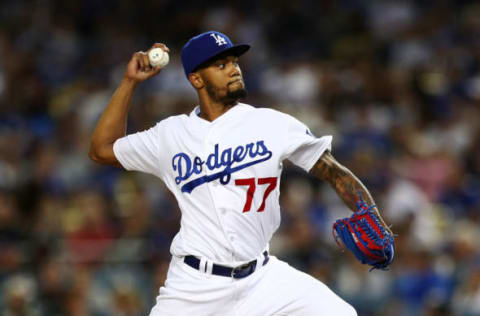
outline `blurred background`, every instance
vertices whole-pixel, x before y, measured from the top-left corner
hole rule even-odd
[[[197,100],[185,77],[179,60],[180,48],[191,36],[214,28],[229,35],[234,42],[248,42],[254,47],[240,61],[249,92],[247,103],[288,112],[307,124],[316,135],[334,135],[333,155],[355,173],[372,192],[382,213],[396,234],[396,258],[391,270],[370,272],[347,252],[343,252],[334,242],[330,230],[334,220],[350,213],[331,189],[287,162],[282,180],[282,224],[271,244],[272,253],[323,281],[364,315],[480,315],[480,4],[476,1],[392,1],[331,0],[317,1],[211,1],[149,0],[140,1],[112,0],[2,0],[0,10],[0,315],[147,315],[164,280],[169,260],[169,243],[178,229],[180,215],[176,202],[160,181],[154,177],[96,165],[87,156],[91,133],[98,118],[123,75],[126,64],[135,51],[146,50],[155,42],[165,42],[171,50],[171,62],[160,75],[138,87],[129,118],[129,132],[146,129],[167,116],[190,112]]]

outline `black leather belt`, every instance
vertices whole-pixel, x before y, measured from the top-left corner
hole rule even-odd
[[[245,278],[246,277],[253,273],[256,269],[257,264],[257,260],[253,260],[248,263],[234,268],[216,264],[213,264],[212,270],[212,274],[215,275],[230,277],[237,279]],[[184,257],[184,263],[197,270],[200,270],[200,264],[201,260],[193,256],[189,255]],[[262,265],[263,267],[269,260],[268,251],[263,252],[264,259]]]

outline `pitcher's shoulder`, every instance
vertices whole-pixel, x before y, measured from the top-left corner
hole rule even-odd
[[[177,114],[179,115],[175,115],[169,116],[158,121],[157,122],[155,126],[158,128],[169,128],[174,127],[179,125],[188,124],[189,118],[189,116],[185,114]]]

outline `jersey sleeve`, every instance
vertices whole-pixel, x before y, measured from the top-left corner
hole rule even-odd
[[[285,141],[287,145],[286,148],[285,157],[293,163],[308,172],[322,155],[326,151],[331,151],[332,136],[329,135],[318,138],[311,133],[307,126],[296,119],[289,116],[288,128],[286,130],[287,133]]]
[[[128,135],[115,141],[113,148],[115,156],[120,163],[126,170],[143,172],[159,176],[161,172],[160,168],[159,143],[161,128],[161,123],[158,124],[147,130]]]

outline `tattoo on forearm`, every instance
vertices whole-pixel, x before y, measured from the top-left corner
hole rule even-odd
[[[362,183],[350,170],[338,163],[332,155],[327,151],[318,161],[311,170],[310,173],[319,179],[327,181],[333,188],[346,205],[354,212],[357,208],[356,203],[360,201],[359,193],[368,206],[375,205],[375,203],[371,195],[367,189]],[[375,211],[387,229],[388,227],[384,222],[379,213],[377,208]]]
[[[356,202],[359,201],[358,193],[360,192],[368,205],[372,205],[373,201],[367,190],[362,184],[349,170],[338,163],[328,151],[315,165],[310,172],[316,177],[326,181],[334,188],[341,199],[345,202],[348,207],[354,211],[356,208]]]

